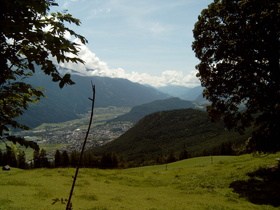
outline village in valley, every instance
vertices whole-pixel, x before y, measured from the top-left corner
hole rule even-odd
[[[79,151],[81,148],[85,138],[88,127],[90,113],[82,115],[80,119],[59,123],[45,123],[33,129],[26,131],[16,132],[15,135],[25,137],[25,139],[33,141],[39,144],[62,144],[67,145],[59,150],[64,150],[70,153],[71,151],[75,150]],[[109,142],[114,140],[124,133],[134,125],[130,122],[119,122],[105,123],[109,120],[126,113],[130,110],[129,108],[110,107],[106,108],[97,108],[94,115],[93,120],[87,140],[86,149],[88,149],[94,146],[101,146]],[[50,156],[56,151],[51,151],[48,155]]]

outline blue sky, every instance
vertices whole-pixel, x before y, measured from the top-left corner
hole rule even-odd
[[[63,66],[86,72],[84,68],[95,69],[90,73],[93,75],[126,78],[132,81],[155,86],[174,85],[180,85],[192,87],[200,85],[199,81],[195,76],[196,72],[195,65],[199,62],[195,57],[194,53],[191,48],[193,39],[192,30],[199,14],[213,0],[56,0],[60,7],[52,8],[56,11],[61,11],[65,9],[75,17],[79,19],[83,24],[79,27],[71,26],[76,32],[86,37],[89,42],[86,46],[82,46],[80,57],[86,61],[85,66],[80,66],[69,64],[64,64]]]

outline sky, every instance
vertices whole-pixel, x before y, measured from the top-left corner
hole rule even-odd
[[[196,58],[191,46],[193,41],[193,36],[192,31],[199,15],[203,9],[207,7],[213,0],[55,0],[60,5],[51,9],[55,11],[61,11],[66,10],[76,18],[80,20],[82,24],[78,27],[71,25],[69,27],[79,34],[83,35],[88,40],[88,44],[79,46],[81,51],[79,55],[85,62],[85,65],[80,64],[78,65],[69,63],[61,64],[62,66],[82,72],[89,75],[103,76],[117,78],[126,78],[133,82],[150,85],[155,87],[171,85],[178,85],[190,87],[200,86],[200,82],[196,76],[197,71],[194,67],[200,62]],[[91,71],[86,71],[86,69],[91,69]]]

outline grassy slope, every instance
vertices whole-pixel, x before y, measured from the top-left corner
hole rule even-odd
[[[269,205],[258,205],[248,202],[245,198],[241,198],[228,186],[233,182],[237,180],[244,180],[248,179],[246,173],[254,171],[260,166],[264,166],[275,164],[275,159],[280,153],[261,158],[255,158],[250,155],[245,155],[237,157],[221,156],[217,156],[213,157],[213,164],[211,164],[211,157],[205,157],[195,158],[169,164],[166,171],[166,165],[153,166],[120,170],[81,169],[79,175],[72,200],[74,209],[174,209],[178,210],[183,209],[247,209],[280,209]],[[74,172],[74,169],[40,169],[25,171],[13,168],[11,171],[0,171],[0,209],[64,209],[66,205],[59,202],[52,205],[53,199],[60,198],[68,198]],[[271,196],[268,193],[264,196]]]

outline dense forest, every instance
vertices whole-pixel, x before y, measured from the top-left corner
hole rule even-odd
[[[124,134],[115,140],[101,147],[94,147],[91,151],[96,155],[101,155],[106,152],[114,152],[128,161],[145,162],[145,161],[156,160],[171,153],[178,157],[180,156],[181,151],[187,150],[190,156],[194,156],[226,154],[232,155],[232,150],[241,146],[249,138],[249,132],[242,136],[235,132],[231,132],[227,130],[222,122],[216,123],[212,123],[208,117],[206,112],[193,109],[183,109],[179,110],[163,111],[151,114],[145,117],[141,120],[133,127]]]

